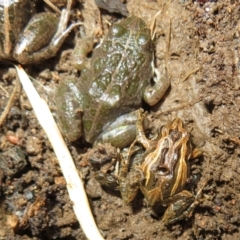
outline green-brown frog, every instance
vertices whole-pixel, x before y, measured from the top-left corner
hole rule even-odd
[[[108,34],[100,45],[93,51],[90,69],[85,68],[81,73],[81,79],[70,79],[62,81],[56,92],[55,98],[57,106],[58,122],[63,133],[69,140],[74,141],[78,139],[82,134],[82,129],[84,129],[84,136],[87,142],[91,143],[96,142],[111,142],[113,146],[122,147],[128,145],[135,139],[136,133],[135,122],[137,118],[134,111],[141,107],[143,98],[150,105],[154,105],[163,95],[166,90],[169,86],[169,81],[165,74],[154,79],[155,83],[152,87],[149,81],[153,78],[154,72],[154,50],[152,41],[150,31],[143,20],[137,17],[133,16],[113,25]]]
[[[198,192],[196,196],[184,189],[189,179],[189,159],[197,156],[201,153],[197,149],[193,150],[190,141],[190,134],[184,129],[182,120],[178,117],[170,124],[162,128],[161,134],[152,140],[148,140],[145,135],[142,122],[143,118],[140,109],[138,112],[138,119],[136,123],[137,131],[137,137],[130,147],[128,153],[125,157],[121,156],[121,164],[118,173],[105,173],[101,171],[96,172],[94,176],[96,180],[107,187],[120,191],[123,199],[125,203],[129,203],[133,201],[139,189],[143,193],[148,205],[153,206],[157,204],[168,206],[162,219],[165,224],[171,224],[190,216],[195,207],[198,203],[198,199],[202,189]],[[135,151],[132,150],[137,142],[141,143],[146,150],[142,155],[140,163],[132,163],[132,156]]]

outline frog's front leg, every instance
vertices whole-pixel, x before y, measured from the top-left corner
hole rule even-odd
[[[101,185],[116,191],[120,191],[123,201],[127,204],[131,202],[135,197],[138,191],[140,186],[140,182],[142,179],[142,175],[138,172],[133,170],[133,168],[129,173],[128,170],[128,164],[122,162],[119,174],[111,173],[105,173],[101,171],[97,171],[93,176]]]
[[[132,154],[128,154],[125,159],[121,154],[121,166],[120,171],[118,176],[119,186],[119,190],[120,190],[123,201],[127,204],[133,201],[140,187],[140,183],[144,178],[143,174],[134,167],[136,166],[134,166],[130,169],[129,170],[129,166],[131,155]]]
[[[48,12],[40,13],[34,16],[24,30],[19,39],[14,51],[13,56],[17,61],[23,64],[37,62],[47,59],[51,57],[55,56],[58,50],[69,33],[75,26],[81,25],[81,23],[74,23],[67,27],[67,25],[70,15],[70,6],[72,5],[68,4],[68,9],[62,9],[60,20],[55,14]]]
[[[152,106],[159,102],[159,101],[164,95],[167,89],[169,88],[170,84],[170,79],[168,78],[167,71],[165,70],[160,73],[158,69],[154,68],[153,64],[152,62],[152,67],[154,71],[155,75],[153,79],[154,84],[149,84],[146,88],[144,94],[144,101],[148,103],[151,107]]]
[[[135,167],[135,163],[134,159],[131,159],[133,155],[137,154],[139,150],[139,146],[131,149],[126,150],[126,154],[123,150],[120,154],[119,150],[117,150],[118,154],[117,158],[114,157],[111,162],[106,164],[106,166],[101,166],[101,170],[95,172],[93,176],[101,185],[116,191],[120,191],[123,201],[128,204],[134,199],[139,189],[140,185],[140,181],[142,181],[144,177]],[[90,162],[97,167],[96,162],[91,161],[96,158],[89,158]],[[114,169],[111,168],[114,164]]]
[[[199,203],[197,199],[193,194],[188,191],[185,190],[164,201],[163,203],[169,204],[167,210],[166,210],[162,219],[163,221],[166,225],[175,223],[176,222],[184,219],[190,217],[194,209],[198,204]]]
[[[95,180],[97,180],[101,185],[116,191],[119,191],[119,184],[115,175],[113,174],[105,173],[101,171],[97,171],[93,176]]]

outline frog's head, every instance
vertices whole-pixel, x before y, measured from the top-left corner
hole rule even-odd
[[[180,118],[176,118],[170,125],[165,126],[162,130],[161,137],[157,141],[156,146],[146,155],[144,160],[141,166],[139,167],[144,175],[145,179],[142,186],[144,194],[150,204],[153,205],[156,201],[163,200],[179,192],[185,185],[189,176],[189,168],[188,161],[191,157],[192,149],[189,138],[190,136],[188,132],[184,129],[182,120]]]
[[[142,19],[135,16],[132,16],[118,23],[114,24],[109,32],[108,37],[111,39],[128,39],[130,34],[132,37],[133,35],[133,39],[135,39],[135,43],[137,43],[141,48],[145,46],[150,47],[148,46],[153,44],[152,43],[150,31],[146,24]]]

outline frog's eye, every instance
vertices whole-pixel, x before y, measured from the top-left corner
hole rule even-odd
[[[137,44],[141,46],[142,45],[143,45],[149,40],[149,36],[145,35],[147,34],[140,33],[137,38]]]
[[[109,183],[117,181],[110,175],[109,177],[108,175],[106,179]]]
[[[170,172],[169,168],[164,164],[160,164],[162,165],[158,166],[158,174],[161,176],[165,176],[169,174]]]
[[[116,24],[112,27],[111,31],[113,36],[118,37],[122,36],[126,31],[125,28],[118,24]]]

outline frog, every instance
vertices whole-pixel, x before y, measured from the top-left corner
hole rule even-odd
[[[147,205],[152,207],[156,206],[168,206],[163,216],[162,220],[165,225],[173,224],[183,219],[190,217],[195,207],[199,204],[201,191],[205,185],[199,190],[195,196],[185,188],[190,179],[190,171],[189,160],[200,156],[201,152],[198,148],[193,149],[190,139],[190,135],[183,126],[183,121],[179,118],[177,118],[167,125],[163,127],[160,134],[154,138],[150,140],[145,135],[143,124],[144,115],[142,110],[138,110],[138,118],[136,122],[137,135],[135,139],[124,156],[120,153],[120,159],[121,163],[119,169],[115,169],[113,173],[98,171],[94,173],[93,177],[102,185],[120,192],[123,200],[125,204],[130,204],[135,198],[139,190],[143,193]],[[141,156],[141,160],[133,164],[132,156],[136,153],[133,149],[137,143],[141,145],[146,149]]]
[[[68,0],[67,9],[62,9],[60,18],[55,14],[51,12],[42,12],[35,15],[35,6],[31,0],[6,0],[0,2],[0,61],[8,60],[17,62],[23,64],[30,64],[40,62],[56,55],[58,50],[69,33],[74,28],[82,23],[72,23],[68,28],[67,25],[69,19],[72,0]]]
[[[170,85],[170,81],[166,72],[161,73],[154,68],[154,46],[150,31],[145,22],[140,17],[132,16],[113,24],[108,33],[100,45],[93,50],[90,67],[83,67],[80,79],[73,77],[60,82],[55,94],[56,110],[58,123],[62,133],[68,140],[73,141],[78,140],[80,136],[84,136],[85,140],[89,143],[94,144],[105,142],[109,142],[114,146],[121,148],[131,144],[136,135],[135,121],[137,120],[137,111],[142,105],[143,100],[151,106],[155,105],[162,97]]]

